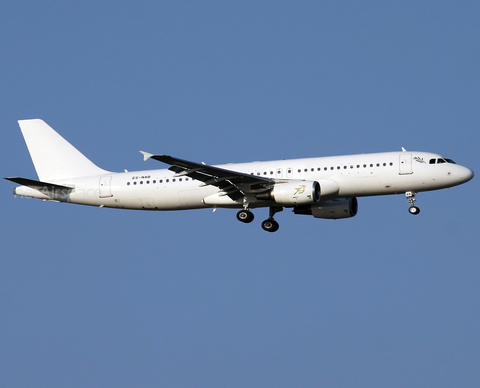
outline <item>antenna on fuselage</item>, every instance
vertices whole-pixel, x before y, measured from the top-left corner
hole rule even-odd
[[[405,148],[404,147],[400,147],[402,148],[402,152],[407,152]]]

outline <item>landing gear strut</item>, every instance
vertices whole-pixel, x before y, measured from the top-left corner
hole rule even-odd
[[[410,206],[409,209],[410,214],[415,215],[416,215],[420,213],[420,209],[418,207],[414,206],[414,202],[416,201],[415,197],[416,193],[411,191],[409,191],[405,193],[407,200]]]
[[[261,225],[264,230],[270,232],[274,232],[278,230],[279,229],[279,225],[277,221],[275,221],[273,217],[275,213],[282,211],[283,211],[283,207],[270,207],[269,213],[269,217],[268,219],[263,221]]]

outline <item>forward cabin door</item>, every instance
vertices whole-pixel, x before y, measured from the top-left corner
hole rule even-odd
[[[405,153],[401,153],[399,157],[399,174],[403,175],[408,174],[412,174],[412,154]]]
[[[104,176],[100,178],[99,185],[99,197],[101,198],[110,197],[112,196],[111,189],[111,184],[112,176]]]

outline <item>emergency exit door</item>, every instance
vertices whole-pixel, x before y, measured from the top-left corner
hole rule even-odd
[[[403,175],[406,174],[412,174],[412,154],[401,153],[399,157],[399,174]]]
[[[99,187],[99,197],[101,198],[110,197],[112,196],[111,187],[111,182],[112,176],[104,176],[100,178]]]

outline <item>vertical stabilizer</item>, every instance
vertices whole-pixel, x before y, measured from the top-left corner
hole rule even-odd
[[[46,182],[59,179],[81,176],[94,175],[100,175],[108,172],[98,167],[42,120],[38,119],[20,120],[18,122],[25,140],[37,173],[39,180]]]

